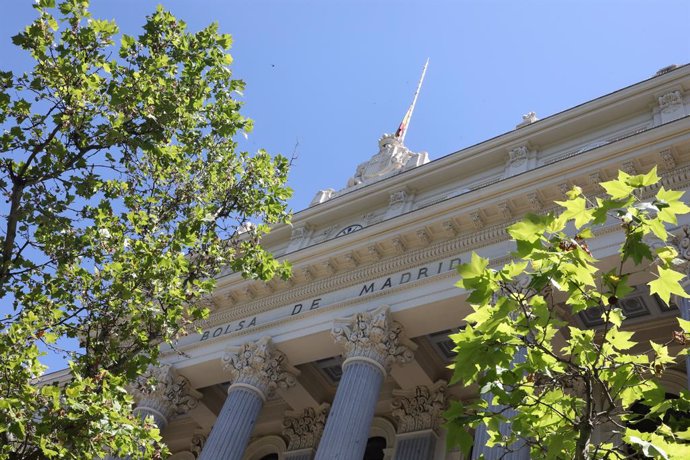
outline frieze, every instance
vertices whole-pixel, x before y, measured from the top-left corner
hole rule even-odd
[[[283,306],[301,303],[305,304],[304,299],[317,299],[321,293],[358,285],[368,279],[374,279],[389,273],[408,270],[421,265],[445,258],[448,260],[450,254],[458,254],[462,251],[474,250],[506,240],[505,223],[487,227],[464,236],[435,243],[427,247],[405,252],[378,262],[362,265],[353,270],[343,272],[331,277],[299,285],[265,298],[239,305],[230,310],[225,310],[214,314],[208,319],[198,323],[199,327],[208,329],[220,324],[234,322],[237,331],[244,330],[238,326],[243,321],[246,328],[258,314]],[[690,167],[683,167],[675,170],[673,174],[662,174],[662,180],[665,185],[677,188],[687,187],[690,180]],[[556,207],[545,208],[537,192],[530,192],[528,197],[534,209],[544,213]],[[601,229],[598,233],[618,230],[615,225],[608,229]],[[227,326],[218,334],[233,332],[231,328],[226,332]]]

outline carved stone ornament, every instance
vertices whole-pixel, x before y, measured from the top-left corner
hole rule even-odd
[[[389,204],[389,208],[399,207],[403,205],[408,198],[408,194],[406,190],[399,190],[390,194]]]
[[[195,433],[192,437],[190,444],[190,450],[196,459],[199,457],[202,451],[207,439],[205,435],[200,433]]]
[[[317,446],[324,429],[327,415],[330,408],[329,404],[324,403],[316,408],[307,408],[300,413],[293,413],[285,417],[283,421],[283,429],[282,434],[288,441],[288,450],[291,451],[303,449],[315,449]]]
[[[538,121],[538,119],[535,112],[528,112],[527,114],[523,115],[522,116],[522,120],[517,126],[516,124],[516,128],[520,128],[526,126],[527,126],[537,121]]]
[[[531,209],[535,211],[538,211],[543,209],[543,204],[537,192],[532,192],[527,194],[527,197],[530,204]]]
[[[428,155],[426,152],[418,153],[413,153],[402,144],[401,140],[393,134],[384,134],[379,140],[379,152],[373,156],[366,162],[362,163],[357,167],[355,175],[348,182],[348,187],[352,187],[363,183],[377,180],[397,172],[424,164],[428,162]]]
[[[332,334],[336,342],[343,346],[345,359],[350,358],[362,357],[375,360],[387,370],[395,362],[402,364],[409,362],[413,359],[413,352],[404,342],[402,325],[390,319],[390,311],[388,306],[382,306],[372,311],[358,313],[351,317],[335,320],[332,330]]]
[[[178,374],[174,368],[169,365],[164,365],[159,367],[150,366],[143,374],[132,383],[129,389],[139,408],[149,408],[155,410],[166,418],[166,423],[174,416],[183,414],[196,407],[202,395],[192,388],[187,378]]]
[[[442,420],[442,413],[445,408],[446,402],[446,389],[447,385],[445,381],[438,381],[432,387],[422,386],[418,386],[413,390],[409,391],[394,390],[394,396],[396,396],[392,403],[392,415],[397,421],[398,426],[397,433],[407,433],[428,430],[437,431]]]
[[[681,105],[683,101],[680,91],[676,91],[672,91],[661,96],[658,99],[659,106],[661,110],[666,110],[672,107],[672,106]]]
[[[528,158],[529,150],[526,146],[519,146],[514,148],[509,151],[509,159],[508,163],[510,167],[517,167],[522,165],[526,162]]]
[[[676,270],[681,271],[687,275],[690,275],[690,228],[688,225],[684,225],[681,230],[680,234],[672,236],[668,244],[672,246],[678,251],[678,259],[673,262],[677,264]]]
[[[276,348],[269,337],[264,337],[255,342],[249,342],[237,347],[226,350],[222,358],[223,368],[229,372],[231,383],[248,385],[258,389],[266,396],[271,396],[277,388],[286,389],[296,384],[295,373],[298,372],[288,364],[285,355]]]
[[[673,171],[676,167],[676,162],[673,153],[672,149],[666,149],[659,152],[659,155],[667,171]]]

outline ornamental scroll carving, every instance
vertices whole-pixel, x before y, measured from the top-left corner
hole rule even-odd
[[[285,417],[283,424],[283,436],[288,439],[288,450],[290,451],[303,449],[316,448],[323,432],[330,405],[325,403],[315,408],[306,408],[302,413],[294,413]]]
[[[183,414],[196,407],[202,395],[191,387],[190,383],[185,377],[180,375],[169,364],[158,367],[151,366],[130,385],[129,390],[140,408],[150,408],[159,412],[168,420],[174,416]]]
[[[402,364],[409,362],[413,359],[413,353],[403,336],[403,326],[390,318],[390,311],[388,306],[382,306],[372,311],[359,313],[351,317],[335,320],[332,330],[332,334],[336,342],[343,346],[345,350],[344,354],[345,358],[363,357],[375,360],[387,369],[395,362]]]
[[[658,97],[659,107],[663,110],[667,110],[672,107],[682,105],[683,100],[680,91],[676,91],[672,91],[662,95]]]
[[[239,347],[234,347],[226,350],[221,360],[224,369],[230,373],[230,379],[233,384],[239,383],[251,386],[258,389],[266,396],[271,396],[276,389],[287,389],[296,383],[295,375],[297,371],[289,365],[284,354],[276,348],[269,337],[264,337],[255,342],[248,342]]]
[[[510,167],[517,167],[522,165],[527,162],[529,151],[527,146],[519,146],[514,148],[509,151],[509,159],[508,163]]]
[[[398,433],[406,433],[427,430],[438,430],[442,418],[441,414],[445,408],[446,402],[446,391],[447,383],[444,381],[438,381],[432,387],[422,386],[417,386],[413,391],[394,391],[395,398],[392,403],[392,416],[398,421]]]

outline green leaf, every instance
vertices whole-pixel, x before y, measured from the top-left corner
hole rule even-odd
[[[615,200],[627,198],[632,194],[634,188],[627,183],[625,179],[627,174],[620,172],[619,174],[619,178],[610,181],[602,182],[600,185],[605,189],[609,196]],[[623,176],[623,180],[621,180],[621,176]]]
[[[533,243],[540,239],[540,238],[554,219],[553,215],[543,215],[529,214],[524,217],[524,219],[508,227],[507,230],[511,237],[517,240],[521,240]]]
[[[657,294],[666,305],[668,305],[672,294],[673,294],[686,298],[690,297],[681,286],[680,281],[684,279],[685,275],[674,270],[661,267],[657,267],[658,271],[658,275],[657,279],[650,281],[648,284],[650,288],[650,293]]]

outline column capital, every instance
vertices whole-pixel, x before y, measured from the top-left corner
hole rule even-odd
[[[295,384],[298,371],[290,366],[285,355],[277,349],[269,337],[264,337],[254,342],[248,342],[239,347],[231,347],[226,350],[221,360],[224,369],[230,373],[232,386],[241,386],[250,387],[258,391],[264,400],[277,389],[286,389]]]
[[[409,362],[413,359],[414,344],[403,337],[403,325],[391,319],[389,306],[382,306],[372,311],[358,313],[348,318],[336,319],[331,332],[336,342],[343,346],[345,359],[362,359],[377,362],[386,372],[394,362],[402,364]]]
[[[167,424],[172,417],[183,414],[197,406],[202,395],[191,387],[188,379],[181,375],[170,365],[151,366],[128,387],[137,404],[136,410],[158,416],[162,417],[163,424]]]
[[[329,404],[324,403],[315,408],[307,408],[300,412],[291,412],[287,413],[283,421],[283,428],[282,435],[288,439],[288,450],[292,451],[306,449],[316,449],[325,426],[326,418],[330,408]]]
[[[447,383],[443,380],[439,380],[432,386],[419,386],[410,390],[393,390],[394,399],[392,403],[392,416],[398,421],[398,427],[397,432],[400,434],[428,430],[437,431],[439,427],[442,416],[442,412],[445,408]]]

